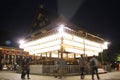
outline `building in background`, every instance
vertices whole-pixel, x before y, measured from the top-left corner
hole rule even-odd
[[[63,58],[67,60],[75,60],[75,59],[80,57],[81,54],[85,54],[87,56],[97,55],[105,49],[107,49],[107,45],[105,44],[105,40],[97,36],[91,34],[83,30],[77,28],[79,28],[77,26],[68,22],[65,18],[61,17],[58,18],[58,19],[51,24],[45,27],[41,30],[39,30],[36,32],[30,35],[29,38],[25,39],[25,43],[20,45],[20,48],[24,49],[24,51],[28,51],[31,55],[35,55],[41,57],[39,58],[43,58],[43,57],[48,60],[49,58],[49,60],[53,58]]]
[[[87,57],[93,56],[93,55],[97,55],[105,49],[107,49],[107,44],[105,44],[105,40],[104,39],[94,35],[79,27],[74,24],[73,24],[64,17],[63,16],[59,16],[56,20],[52,21],[49,21],[49,19],[45,17],[43,11],[39,13],[34,26],[33,25],[33,29],[29,35],[24,39],[24,43],[21,43],[19,47],[25,51],[29,52],[30,56],[31,54],[34,59],[36,65],[37,64],[41,64],[39,65],[31,66],[31,73],[51,73],[50,71],[53,71],[54,67],[49,66],[52,65],[54,65],[54,62],[55,60],[64,59],[69,66],[67,66],[67,67],[74,69],[71,73],[73,73],[76,71],[79,73],[79,69],[77,59],[79,59],[81,54],[85,54],[83,55],[86,56],[86,61],[87,59]],[[48,67],[50,67],[50,70],[48,70]],[[76,67],[74,66],[72,65],[77,65]],[[71,64],[72,66],[72,67],[70,67]],[[74,70],[76,69],[75,68],[77,69],[78,69],[78,70]],[[70,73],[69,71],[66,72]],[[44,18],[42,17],[43,15],[44,17]],[[37,69],[36,70],[36,71],[33,70]],[[46,67],[44,66],[47,65]],[[47,69],[48,71],[46,71]],[[40,72],[37,72],[38,71]]]
[[[19,65],[20,66],[21,65],[21,61],[25,58],[29,56],[29,53],[23,50],[24,49],[16,48],[12,47],[0,46],[0,67],[1,71],[3,69],[13,70],[13,66],[15,65]]]

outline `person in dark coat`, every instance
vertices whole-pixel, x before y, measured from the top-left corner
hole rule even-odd
[[[30,65],[28,61],[23,61],[22,65],[22,69],[21,78],[24,79],[25,79],[26,74],[27,76],[27,78],[30,79],[29,75],[30,71]]]
[[[26,66],[26,63],[24,59],[21,64],[21,71],[22,69],[21,74],[21,79],[25,79],[26,69],[25,64]]]
[[[94,74],[96,74],[98,80],[100,80],[100,78],[98,72],[98,61],[95,56],[94,54],[93,56],[90,60],[91,72],[92,70],[91,74],[92,72],[92,80],[94,80]]]
[[[25,71],[26,69],[26,74],[24,75],[27,75],[27,78],[30,79],[29,75],[30,73],[30,65],[28,61],[26,64]]]

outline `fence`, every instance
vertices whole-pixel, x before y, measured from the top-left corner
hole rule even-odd
[[[64,66],[63,71],[65,72],[65,74],[70,75],[70,74],[80,74],[80,66],[79,65],[66,65]],[[54,71],[57,70],[57,67],[55,65],[45,65],[43,66],[43,74],[54,74],[55,73]],[[87,70],[86,70],[87,71]],[[86,73],[87,73],[87,72]]]

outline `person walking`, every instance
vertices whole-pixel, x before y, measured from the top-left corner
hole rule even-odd
[[[80,70],[81,76],[81,80],[83,80],[85,76],[85,68],[87,61],[85,60],[85,56],[84,58],[82,53],[81,56],[79,60]]]
[[[59,65],[59,61],[57,60],[54,61],[55,69],[54,71],[55,75],[54,77],[57,78],[58,77]]]
[[[59,60],[59,70],[58,74],[59,72],[59,76],[60,80],[64,75],[65,77],[65,71],[64,71],[66,63],[64,59],[63,58]]]
[[[30,79],[29,75],[30,73],[30,65],[28,61],[26,64],[26,69],[25,67],[26,71],[26,74],[24,75],[27,75],[27,78]]]
[[[94,74],[96,74],[98,80],[100,80],[100,78],[98,72],[98,61],[95,56],[94,54],[90,60],[90,63],[92,76],[92,80],[94,80]]]
[[[22,60],[21,67],[21,71],[22,69],[21,74],[21,79],[25,79],[26,70],[25,67],[25,60]]]
[[[30,66],[28,61],[24,60],[23,59],[22,65],[22,69],[21,78],[24,79],[25,79],[26,74],[27,76],[27,78],[30,79],[29,75],[30,71]]]

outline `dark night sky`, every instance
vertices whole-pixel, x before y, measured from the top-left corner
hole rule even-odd
[[[98,35],[103,38],[111,42],[111,44],[115,44],[120,43],[120,28],[119,30],[120,23],[120,19],[119,21],[120,15],[120,11],[119,13],[120,8],[118,0],[2,0],[0,3],[0,46],[3,45],[13,46],[13,44],[17,43],[18,40],[26,35],[28,30],[31,28],[36,14],[37,14],[38,7],[41,3],[45,6],[43,7],[49,11],[52,16],[57,14],[61,14],[63,15],[69,20],[73,23],[85,29],[91,33]]]

